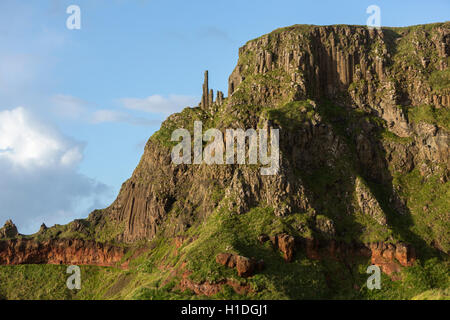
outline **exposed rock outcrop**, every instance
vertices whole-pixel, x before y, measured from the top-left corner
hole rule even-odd
[[[231,268],[235,268],[239,276],[244,277],[248,277],[253,275],[257,271],[261,271],[264,267],[264,261],[261,260],[257,261],[255,259],[249,258],[243,256],[227,253],[221,253],[216,256],[216,262],[227,267]]]
[[[212,296],[219,293],[223,288],[226,285],[230,286],[237,293],[242,295],[250,293],[252,290],[250,284],[242,284],[234,280],[224,280],[214,283],[205,281],[201,283],[197,283],[192,280],[188,277],[189,273],[185,273],[182,278],[180,282],[179,287],[182,291],[189,290],[193,291],[197,295]]]
[[[222,91],[217,91],[217,94],[216,101],[214,101],[214,93],[212,89],[209,89],[209,75],[208,71],[205,71],[204,76],[204,82],[202,88],[202,96],[201,101],[199,105],[203,109],[212,113],[216,112],[218,107],[223,104],[224,100],[224,96]]]
[[[355,192],[358,204],[360,208],[363,213],[370,216],[381,225],[386,225],[387,221],[386,217],[378,202],[371,192],[369,188],[365,185],[361,178],[357,177],[355,185]]]
[[[287,262],[291,262],[293,258],[294,254],[295,245],[295,241],[294,237],[287,234],[281,234],[271,237],[270,238],[270,242],[271,240],[273,246],[283,252],[284,258]]]
[[[304,252],[308,258],[313,260],[330,259],[347,262],[352,262],[359,257],[363,257],[370,258],[371,263],[380,267],[386,274],[390,275],[401,271],[401,266],[405,267],[412,266],[416,260],[416,254],[414,249],[411,245],[403,243],[392,244],[390,243],[378,242],[365,244],[361,243],[352,243],[350,244],[333,240],[322,240],[306,238],[296,239],[292,236],[285,234],[282,234],[270,237],[263,235],[258,237],[261,244],[270,240],[274,247],[282,252],[286,261],[289,262],[293,260],[295,251]],[[217,255],[217,262],[226,265],[228,255],[226,254]]]
[[[186,109],[183,114],[172,115],[164,123],[160,131],[147,144],[142,158],[132,177],[124,183],[116,201],[102,213],[123,230],[115,238],[120,241],[132,242],[144,239],[151,240],[167,221],[171,212],[178,212],[166,234],[172,236],[184,231],[222,205],[232,212],[243,213],[255,206],[271,206],[276,216],[283,216],[296,212],[304,212],[320,203],[313,203],[316,194],[307,189],[303,179],[315,170],[337,167],[339,160],[351,156],[351,149],[355,148],[354,169],[365,174],[363,178],[389,189],[392,209],[401,213],[407,212],[405,200],[393,190],[391,168],[406,173],[424,164],[434,173],[440,165],[449,165],[449,134],[442,126],[409,119],[404,108],[418,108],[423,104],[439,102],[439,108],[448,108],[448,91],[434,89],[426,74],[447,71],[449,22],[426,28],[388,28],[378,31],[356,26],[295,26],[278,30],[249,42],[239,50],[239,61],[229,80],[229,97],[225,99],[219,93],[214,103],[206,74],[200,108]],[[254,168],[241,166],[172,165],[167,139],[171,129],[181,127],[192,129],[192,117],[209,121],[212,105],[219,116],[213,124],[219,129],[279,126],[281,149],[279,175],[262,177]],[[356,177],[352,190],[337,190],[340,201],[348,204],[342,215],[352,215],[352,192],[357,194],[357,204],[363,213],[375,219],[380,225],[388,227],[387,216],[373,192]],[[286,126],[266,117],[261,108],[278,109],[286,103],[309,99],[309,105],[299,108],[296,114],[304,119]],[[330,100],[345,112],[325,121],[319,106],[325,100]],[[403,46],[412,42],[414,53],[411,59],[435,56],[425,67],[415,63],[408,64]],[[225,190],[226,201],[208,201],[217,190]],[[396,139],[379,141],[380,130],[387,130]],[[339,134],[331,122],[344,127],[346,138]],[[334,236],[340,235],[339,219],[334,219],[335,224]],[[355,114],[364,114],[358,122],[350,122]],[[340,174],[354,177],[350,169]]]
[[[4,239],[13,238],[17,237],[19,234],[17,228],[13,222],[11,221],[13,220],[7,220],[2,228],[0,228],[0,239]]]
[[[229,95],[234,103],[274,104],[283,99],[323,98],[338,99],[340,94],[350,88],[350,94],[353,102],[362,107],[366,105],[378,111],[381,116],[392,125],[392,129],[401,136],[410,132],[407,125],[407,120],[400,110],[395,108],[396,104],[409,103],[413,105],[432,104],[438,101],[440,105],[448,107],[449,97],[448,91],[435,95],[431,86],[427,83],[424,70],[444,70],[448,67],[446,59],[449,55],[449,23],[436,25],[432,32],[420,29],[415,31],[398,28],[390,28],[375,30],[357,26],[294,26],[280,29],[249,42],[239,50],[240,61],[229,78]],[[410,59],[417,60],[430,57],[430,52],[435,52],[438,58],[425,66],[418,64],[410,64],[411,60],[406,61],[405,55],[415,55]],[[247,97],[236,93],[243,89],[243,83],[254,88]],[[397,52],[398,47],[407,42],[412,42],[413,50]],[[392,79],[401,77],[407,86],[400,86]],[[261,82],[265,77],[275,77],[279,82]],[[393,68],[392,64],[398,64],[398,68]]]
[[[388,274],[398,270],[398,265],[410,265],[414,260],[414,255],[407,245],[346,245],[332,239],[345,239],[349,230],[354,234],[368,236],[373,228],[375,240],[388,239],[387,235],[401,235],[398,239],[412,239],[423,242],[416,230],[441,230],[438,223],[425,224],[421,219],[412,219],[408,196],[393,180],[417,169],[424,180],[439,172],[443,173],[439,183],[448,184],[450,161],[450,136],[446,122],[450,100],[449,88],[442,79],[448,75],[450,24],[446,22],[427,26],[373,30],[360,26],[295,26],[278,30],[249,42],[239,50],[239,62],[229,78],[228,98],[218,91],[215,102],[206,71],[200,105],[170,116],[146,144],[143,156],[129,180],[124,183],[117,198],[109,208],[93,213],[87,220],[76,220],[68,228],[71,233],[94,238],[100,234],[102,239],[131,243],[151,241],[158,235],[172,239],[194,226],[202,225],[212,213],[224,211],[233,215],[244,215],[254,208],[272,208],[274,218],[317,212],[328,218],[314,220],[312,228],[319,231],[327,240],[323,244],[315,240],[305,240],[302,245],[308,257],[312,259],[353,255],[368,256]],[[277,175],[261,176],[258,165],[240,165],[172,164],[170,135],[175,128],[184,128],[191,132],[194,120],[201,120],[205,129],[215,127],[223,132],[228,128],[243,129],[280,128],[280,169]],[[96,259],[81,258],[81,245],[67,244],[67,254],[53,240],[44,247],[33,242],[3,243],[3,252],[18,253],[19,258],[5,255],[3,259],[9,263],[32,261],[112,263],[116,263],[121,253],[120,249],[106,249],[99,244],[88,245]],[[240,276],[250,276],[256,269],[255,261],[244,257],[225,254],[217,257],[217,262],[237,270]],[[282,251],[285,261],[292,261],[298,247],[293,236],[281,234],[270,239],[276,248]],[[449,237],[432,235],[426,240],[445,251],[450,247]],[[0,230],[0,237],[13,238],[19,234],[10,224]],[[178,237],[175,241],[177,249],[183,248],[184,239]],[[412,232],[411,221],[424,224]],[[424,212],[434,212],[423,203]],[[442,221],[449,218],[444,214],[440,214]],[[436,117],[437,110],[445,115]],[[28,255],[21,247],[33,253]],[[382,190],[378,193],[372,185]]]
[[[382,271],[389,275],[390,275],[401,270],[400,266],[410,266],[414,264],[416,258],[414,248],[407,244],[401,243],[395,245],[391,244],[384,243],[378,242],[380,243],[373,243],[369,245],[371,252],[371,261],[372,263],[381,267]]]
[[[13,240],[0,240],[0,265],[38,264],[87,265],[110,266],[118,266],[124,256],[126,249],[110,245],[99,243],[93,241],[73,240],[51,240],[40,242],[33,240],[19,239]]]
[[[45,224],[46,223],[42,223],[42,224],[39,230],[39,233],[41,233],[45,232],[48,228]]]

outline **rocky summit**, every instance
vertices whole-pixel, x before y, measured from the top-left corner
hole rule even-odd
[[[131,177],[123,185],[117,198],[108,208],[92,212],[87,219],[76,220],[64,226],[42,227],[35,235],[20,235],[13,223],[9,220],[0,231],[0,295],[10,300],[22,296],[15,285],[24,271],[41,275],[23,280],[30,287],[45,286],[55,282],[54,270],[70,264],[82,265],[89,285],[69,294],[63,283],[53,291],[37,289],[28,293],[30,298],[81,298],[154,299],[211,297],[219,299],[244,297],[251,299],[400,299],[449,297],[450,203],[450,22],[409,27],[373,29],[362,26],[337,25],[329,26],[297,25],[280,29],[250,41],[240,48],[238,61],[228,80],[228,96],[210,89],[206,71],[199,105],[169,116],[146,144],[143,156]],[[224,133],[228,129],[279,129],[280,170],[275,175],[260,175],[260,164],[173,164],[170,153],[176,144],[171,138],[173,130],[182,128],[194,133],[194,121],[202,121],[204,131],[214,128]],[[382,290],[368,289],[366,268],[371,265],[380,266]]]

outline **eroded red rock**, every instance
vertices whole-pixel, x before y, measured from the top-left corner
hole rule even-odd
[[[236,256],[236,269],[238,273],[239,276],[244,277],[248,277],[252,275],[253,275],[255,268],[255,261],[246,257],[240,256]]]
[[[258,237],[258,241],[262,244],[267,241],[270,240],[271,243],[274,248],[278,249],[283,253],[284,257],[285,260],[289,262],[293,260],[294,253],[295,247],[295,238],[292,236],[285,233],[273,236],[261,235]]]
[[[41,242],[25,239],[8,240],[0,241],[0,265],[7,265],[32,264],[51,264],[74,265],[116,266],[120,263],[126,251],[124,247],[119,247],[92,241],[78,240],[49,240]]]
[[[264,267],[264,260],[257,261],[254,259],[228,253],[221,253],[216,256],[216,262],[222,265],[226,266],[230,268],[236,268],[238,275],[242,277],[248,277],[253,275],[255,271],[261,271]]]
[[[280,234],[282,235],[278,235],[277,239],[278,247],[283,253],[284,254],[284,258],[287,262],[291,262],[293,260],[295,245],[295,241],[294,237],[287,234]]]
[[[382,271],[389,275],[401,271],[401,266],[410,266],[414,263],[416,258],[414,249],[410,245],[402,243],[395,244],[388,244],[381,242],[377,242],[367,245],[370,249],[371,253],[371,262],[376,265],[380,267]]]
[[[251,288],[248,284],[246,285],[234,280],[229,279],[220,281],[215,283],[206,281],[201,283],[197,283],[188,278],[189,274],[187,271],[183,276],[179,284],[180,291],[190,290],[199,295],[212,296],[220,292],[225,285],[227,285],[234,289],[235,292],[242,295],[251,292]]]
[[[413,265],[416,259],[414,249],[411,245],[403,243],[391,244],[392,243],[376,242],[367,244],[357,243],[345,243],[334,240],[322,240],[306,238],[299,241],[301,249],[305,250],[306,256],[311,260],[332,259],[340,261],[352,261],[359,257],[366,257],[371,259],[371,263],[380,267],[383,272],[396,279],[395,274],[400,272],[402,267]],[[271,236],[270,240],[273,246],[283,252],[285,261],[292,261],[294,251],[297,245],[294,237],[286,234],[279,234],[281,235]]]

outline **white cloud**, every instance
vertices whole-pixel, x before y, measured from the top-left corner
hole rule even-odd
[[[53,127],[39,120],[24,108],[19,107],[12,110],[0,111],[0,170],[1,174],[0,185],[0,220],[13,219],[19,227],[19,231],[28,233],[37,231],[40,223],[66,223],[68,217],[86,216],[90,208],[95,204],[104,203],[106,197],[110,198],[110,189],[105,185],[78,173],[78,166],[83,158],[83,145],[66,137]],[[83,208],[79,207],[82,202]]]
[[[19,107],[10,111],[8,110],[0,112],[0,149],[5,150],[0,155],[0,159],[9,161],[13,166],[25,169],[33,167],[68,166],[72,166],[78,164],[82,158],[80,145],[76,145],[72,142],[62,137],[56,130],[44,125],[36,120],[22,107]]]
[[[153,95],[146,98],[124,98],[120,99],[121,103],[128,109],[143,111],[153,113],[166,114],[170,114],[181,111],[183,109],[188,106],[194,106],[198,104],[199,99],[196,97],[180,95],[169,95],[168,97],[164,97],[160,95]]]

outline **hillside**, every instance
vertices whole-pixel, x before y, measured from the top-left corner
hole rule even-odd
[[[239,49],[239,60],[229,79],[228,97],[219,91],[215,99],[206,72],[202,100],[199,105],[168,117],[147,143],[142,157],[131,177],[124,183],[116,200],[108,208],[92,212],[87,219],[74,221],[64,226],[44,227],[32,236],[20,235],[10,220],[0,232],[0,297],[10,299],[21,298],[96,299],[102,298],[165,299],[173,298],[328,299],[380,299],[449,298],[450,202],[450,68],[450,22],[370,31],[367,27],[342,25],[326,26],[297,25],[280,29],[249,42]],[[203,132],[210,128],[225,129],[279,128],[280,167],[277,175],[261,175],[261,165],[172,164],[171,150],[177,143],[170,140],[174,129],[185,128],[193,135],[195,121],[203,121]],[[86,284],[79,293],[66,290],[64,267],[44,264],[81,264]],[[366,268],[371,264],[379,265],[384,271],[381,290],[368,291]],[[21,290],[19,283],[40,290]]]

